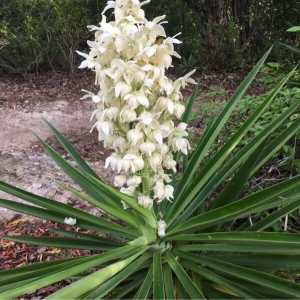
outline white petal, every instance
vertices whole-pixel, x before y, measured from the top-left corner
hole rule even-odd
[[[155,130],[154,129],[153,134],[156,140],[159,144],[163,144],[162,138],[162,134],[159,130]]]

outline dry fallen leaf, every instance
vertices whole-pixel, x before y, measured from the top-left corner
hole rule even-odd
[[[24,219],[18,219],[14,221],[7,224],[7,227],[12,227],[17,225],[22,222],[26,222],[28,220]]]
[[[56,254],[61,252],[61,250],[57,248],[53,248],[53,250],[51,250],[43,252],[43,254]]]

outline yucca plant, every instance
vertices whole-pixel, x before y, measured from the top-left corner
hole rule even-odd
[[[168,55],[174,54],[171,46],[178,41],[165,39],[161,44],[156,42],[156,35],[164,35],[158,17],[148,24],[141,10],[139,1],[120,0],[108,2],[107,8],[114,8],[117,22],[107,24],[104,18],[96,30],[96,42],[90,42],[91,52],[81,66],[94,68],[101,91],[98,95],[88,94],[97,104],[96,116],[100,139],[116,151],[106,161],[121,174],[114,180],[120,191],[109,186],[90,168],[61,134],[46,121],[52,132],[77,164],[77,169],[38,136],[45,150],[67,175],[86,192],[80,192],[57,181],[62,186],[88,202],[105,211],[118,222],[109,221],[64,204],[24,191],[0,181],[0,189],[37,206],[0,199],[0,205],[13,210],[59,223],[65,223],[96,232],[100,235],[79,234],[77,230],[55,230],[61,237],[0,236],[13,241],[43,246],[104,251],[99,254],[33,264],[5,271],[0,271],[0,299],[9,299],[19,296],[67,278],[76,278],[72,284],[50,295],[47,299],[259,299],[267,298],[294,299],[300,298],[300,286],[295,282],[272,275],[274,269],[299,270],[300,238],[297,234],[271,232],[270,228],[274,222],[300,207],[299,176],[290,179],[253,194],[243,196],[246,183],[259,169],[300,127],[300,120],[295,121],[272,141],[268,138],[300,104],[295,102],[281,115],[267,126],[232,158],[228,159],[230,153],[267,108],[289,78],[291,73],[270,93],[256,110],[218,152],[200,169],[206,155],[237,104],[263,64],[270,51],[260,60],[237,90],[222,112],[208,124],[195,150],[190,155],[185,129],[196,96],[197,88],[192,93],[184,112],[178,101],[179,90],[178,85],[190,80],[187,75],[174,82],[167,80],[162,72],[170,63]],[[270,211],[267,216],[253,223],[247,217],[262,211]],[[183,121],[177,127],[169,119],[173,113]],[[143,51],[129,38],[133,36],[146,45]],[[182,165],[183,175],[176,181],[176,164]],[[113,63],[104,65],[101,61],[110,59]]]

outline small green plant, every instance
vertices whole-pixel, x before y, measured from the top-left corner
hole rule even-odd
[[[295,273],[299,271],[300,235],[271,232],[273,224],[300,207],[300,175],[247,196],[243,195],[244,187],[252,176],[300,128],[300,119],[295,120],[274,139],[269,138],[300,105],[300,101],[295,102],[266,126],[229,160],[227,159],[245,135],[255,124],[281,90],[292,73],[282,80],[261,102],[255,110],[208,161],[204,160],[233,111],[268,56],[270,49],[248,75],[219,115],[210,121],[194,151],[188,156],[189,144],[185,127],[194,103],[197,87],[192,94],[185,110],[178,103],[180,86],[187,81],[193,82],[188,74],[173,82],[163,75],[165,67],[171,63],[172,46],[177,40],[166,38],[162,45],[155,43],[157,35],[165,35],[159,22],[165,17],[159,17],[148,23],[144,16],[140,1],[122,0],[120,5],[110,0],[106,8],[114,8],[116,21],[107,23],[105,16],[98,27],[92,27],[96,32],[94,42],[89,42],[91,49],[89,54],[80,53],[86,58],[81,65],[94,69],[101,89],[97,95],[87,92],[96,104],[97,128],[101,139],[116,151],[105,162],[120,173],[115,179],[115,185],[121,189],[117,190],[105,184],[58,131],[50,124],[46,122],[52,132],[77,164],[77,169],[44,141],[38,137],[49,155],[84,192],[78,191],[60,182],[57,183],[91,204],[105,211],[118,222],[103,219],[62,203],[26,192],[1,181],[0,189],[37,206],[0,199],[0,206],[60,223],[65,223],[74,226],[73,230],[55,230],[61,237],[0,236],[8,240],[45,246],[104,251],[99,254],[34,264],[0,272],[0,298],[5,299],[14,298],[58,281],[75,276],[79,279],[45,299],[246,299],[291,299],[300,298],[300,285],[287,278],[281,278],[269,270],[288,269]],[[244,217],[275,208],[274,212],[254,222],[250,222]],[[176,165],[181,158],[183,162],[182,176],[178,183],[175,179]],[[182,122],[177,127],[169,118],[182,112]],[[76,227],[98,232],[98,236],[78,233]]]
[[[225,90],[221,87],[217,86],[218,87],[213,87],[210,91],[201,93],[197,98],[195,102],[197,103],[197,108],[192,111],[190,115],[189,122],[196,122],[202,119],[206,119],[208,121],[212,116],[221,111],[222,107],[223,106],[219,104],[226,94]]]
[[[300,89],[296,87],[291,88],[287,86],[280,91],[277,96],[270,105],[268,111],[264,112],[258,121],[247,133],[233,151],[232,154],[233,155],[246,145],[277,117],[287,110],[294,102],[300,100]],[[245,96],[239,103],[221,132],[218,139],[210,150],[213,154],[224,145],[231,135],[238,131],[247,118],[255,111],[262,102],[272,91],[270,91],[261,96]],[[276,153],[272,159],[274,162],[279,161],[283,158],[287,158],[282,162],[279,165],[280,169],[291,170],[298,175],[298,161],[299,154],[296,150],[299,148],[300,134],[300,130],[295,133],[294,139],[289,141],[280,149]],[[197,116],[201,116],[202,119],[205,119],[208,124],[213,117],[212,112],[217,112],[221,110],[221,106],[216,105],[216,101],[211,101],[210,104],[200,104],[196,112],[191,114],[191,120],[197,120]],[[270,138],[273,139],[279,136],[283,129],[289,127],[295,119],[299,119],[299,111],[297,110],[283,123],[283,127],[273,132]],[[226,105],[226,101],[221,105]]]
[[[183,62],[179,63],[178,68],[179,75],[182,75],[187,73],[193,70],[193,69],[197,69],[200,68],[196,66],[196,65],[199,60],[193,57],[191,53],[188,58],[187,60],[184,56],[182,59],[182,61]]]

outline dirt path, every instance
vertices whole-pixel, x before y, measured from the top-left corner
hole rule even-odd
[[[87,143],[93,148],[85,150],[93,153],[98,152],[98,157],[89,162],[90,154],[86,156],[88,163],[95,169],[97,173],[106,178],[109,183],[112,179],[112,172],[104,168],[104,156],[100,154],[102,147],[97,140],[97,133],[88,133],[93,123],[89,121],[94,105],[89,101],[79,101],[81,88],[86,88],[84,82],[81,87],[77,85],[79,78],[59,75],[60,80],[55,82],[53,77],[51,83],[46,77],[38,78],[34,83],[17,78],[5,78],[1,81],[0,90],[0,180],[30,192],[76,206],[84,205],[78,198],[62,188],[48,178],[50,176],[63,182],[75,186],[51,159],[44,152],[32,131],[57,148],[57,144],[50,131],[43,120],[44,117],[62,133],[67,135],[68,139],[76,137],[75,145],[79,151],[85,148]],[[0,207],[0,223],[5,220],[9,220],[16,216],[16,212]],[[15,198],[0,191],[0,198],[11,200]],[[87,208],[93,215],[99,213],[95,208]]]

